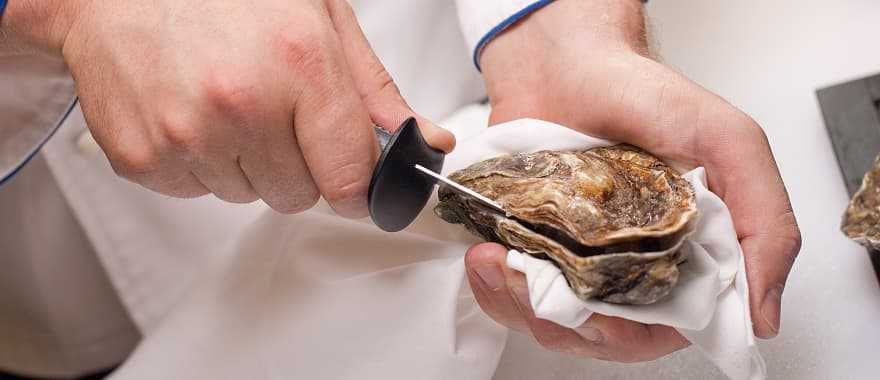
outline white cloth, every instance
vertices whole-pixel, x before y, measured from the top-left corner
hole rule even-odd
[[[61,60],[41,55],[28,55],[6,56],[0,55],[0,116],[0,186],[19,169],[36,151],[39,147],[54,131],[55,127],[70,108],[73,101],[74,84],[67,74],[66,68]]]
[[[515,251],[508,252],[508,266],[526,274],[532,306],[537,316],[567,327],[578,327],[594,312],[650,324],[661,324],[674,327],[717,365],[725,374],[734,379],[763,379],[766,375],[765,364],[755,343],[750,314],[747,284],[743,256],[729,211],[721,199],[706,188],[705,172],[703,168],[697,168],[684,175],[695,189],[700,217],[696,230],[683,247],[688,260],[682,267],[679,282],[668,297],[652,305],[628,306],[611,304],[598,301],[583,301],[577,298],[556,266],[548,261],[536,259]],[[577,149],[611,145],[609,141],[593,138],[548,122],[524,119],[493,127],[470,140],[449,157],[444,171],[451,171],[494,156],[547,149]]]
[[[447,224],[433,214],[434,198],[413,224],[402,232],[391,234],[380,231],[367,220],[347,220],[337,217],[324,203],[305,213],[288,217],[268,212],[248,232],[235,250],[218,256],[218,266],[209,269],[197,288],[163,321],[115,376],[119,379],[185,378],[199,379],[253,377],[256,372],[265,378],[380,379],[412,378],[427,379],[489,379],[496,370],[507,338],[507,330],[490,320],[480,310],[466,284],[463,259],[466,249],[478,240],[460,226]],[[561,127],[533,121],[519,121],[486,129],[461,124],[458,148],[447,157],[445,174],[502,152],[532,151],[548,148],[581,148],[606,143]],[[565,373],[568,378],[581,378],[582,372]],[[455,129],[457,122],[454,118],[443,123]],[[535,360],[535,365],[553,365]],[[722,273],[730,279],[735,273]],[[720,286],[710,287],[716,294]]]
[[[723,202],[706,188],[704,170],[699,168],[685,174],[685,178],[694,186],[701,215],[696,231],[682,248],[688,261],[679,267],[681,271],[679,281],[668,297],[652,305],[627,306],[611,304],[593,300],[584,301],[576,297],[561,272],[553,263],[526,255],[514,250],[508,252],[507,266],[526,274],[531,303],[536,316],[572,328],[580,326],[594,313],[623,318],[648,324],[661,324],[674,327],[731,378],[756,380],[766,378],[766,369],[753,335],[748,299],[748,287],[745,276],[744,260],[729,213]]]

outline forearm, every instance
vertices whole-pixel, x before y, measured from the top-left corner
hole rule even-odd
[[[81,0],[10,0],[0,20],[0,54],[9,53],[25,50],[36,50],[53,54],[60,55],[62,46],[67,33],[76,18],[77,10],[85,2]]]

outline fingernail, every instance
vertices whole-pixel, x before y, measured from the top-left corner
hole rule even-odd
[[[517,303],[520,307],[522,312],[526,313],[531,311],[531,307],[528,288],[522,287],[513,287],[512,289],[515,299]]]
[[[761,305],[761,314],[768,326],[770,326],[772,333],[771,337],[778,335],[780,320],[781,296],[783,287],[780,284],[779,286],[772,288],[767,292]]]
[[[586,340],[594,344],[598,344],[602,342],[604,338],[602,333],[599,329],[591,327],[580,327],[575,330],[578,334]]]
[[[484,264],[482,265],[475,266],[473,270],[482,281],[488,290],[497,291],[503,287],[505,283],[504,275],[498,266],[493,264]]]

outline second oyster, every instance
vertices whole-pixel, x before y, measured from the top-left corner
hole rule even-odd
[[[872,169],[865,174],[861,187],[852,198],[845,212],[841,225],[841,229],[847,237],[870,249],[880,250],[880,156],[876,156]]]

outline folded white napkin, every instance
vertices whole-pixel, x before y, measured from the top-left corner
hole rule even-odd
[[[715,363],[725,374],[734,379],[763,379],[766,375],[764,362],[755,344],[749,310],[748,293],[743,256],[729,212],[723,201],[707,189],[704,168],[697,168],[683,175],[695,189],[700,218],[695,232],[683,246],[687,261],[680,266],[680,279],[668,297],[654,304],[637,306],[612,304],[599,301],[583,301],[576,297],[558,268],[549,261],[537,259],[513,250],[508,253],[507,266],[526,274],[532,306],[537,317],[549,320],[567,327],[577,327],[586,321],[593,312],[650,324],[661,324],[674,327]],[[524,119],[491,128],[475,138],[484,140],[485,149],[462,152],[447,166],[448,170],[455,170],[477,161],[503,154],[551,149],[580,149],[611,145],[615,143],[590,137],[555,124],[538,120]]]

